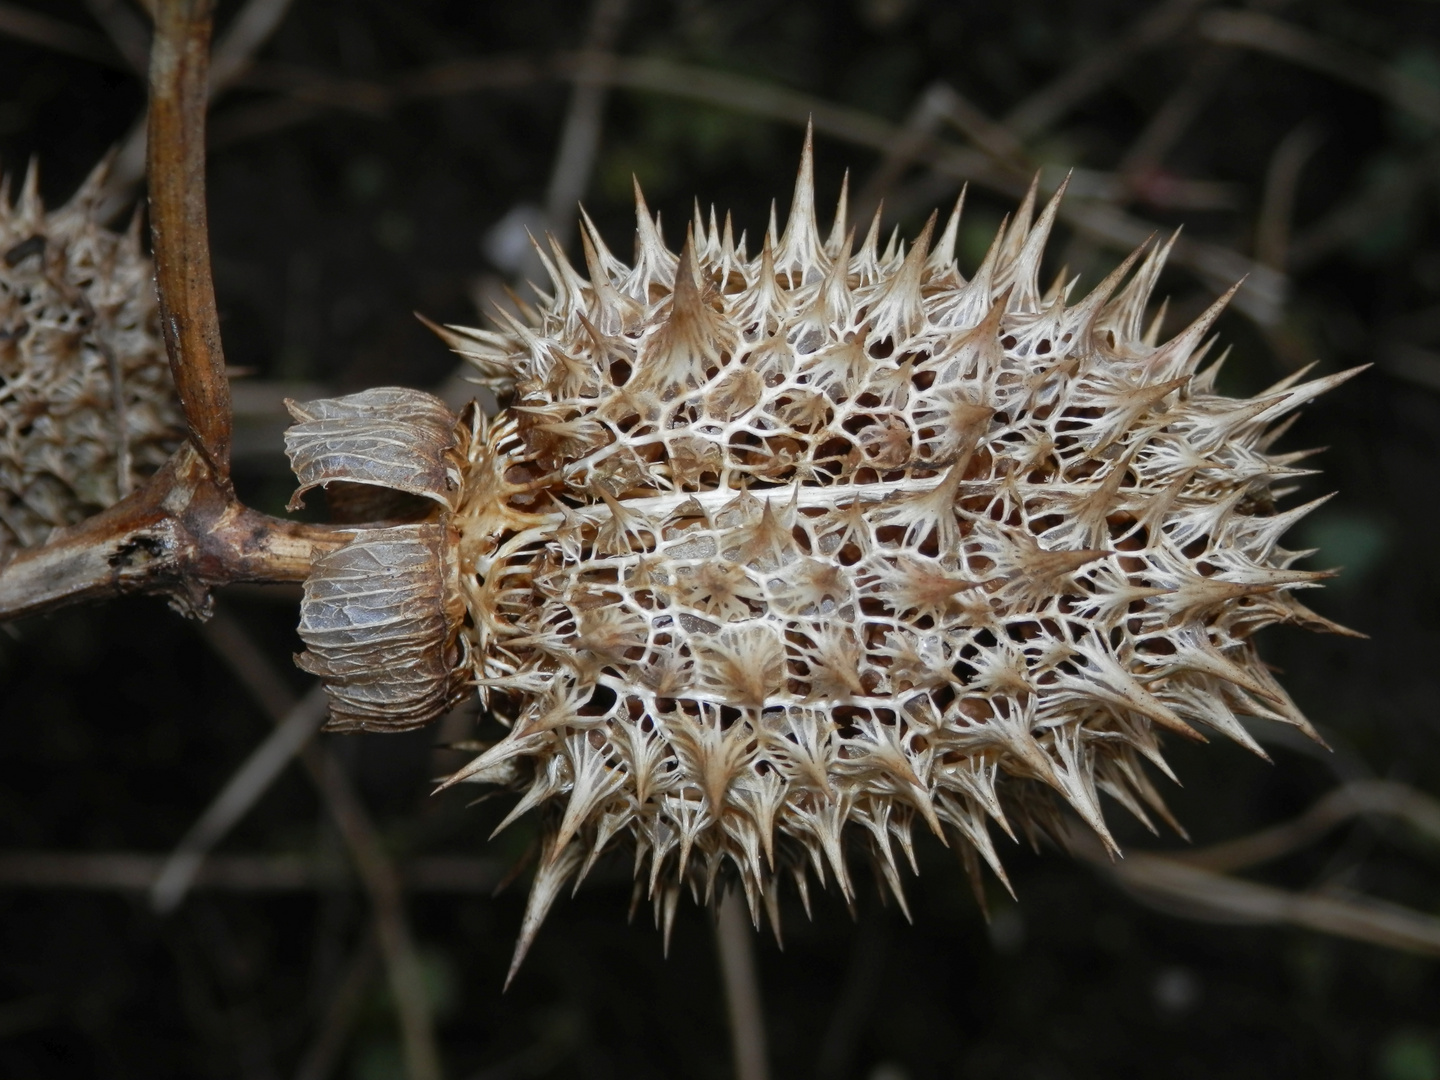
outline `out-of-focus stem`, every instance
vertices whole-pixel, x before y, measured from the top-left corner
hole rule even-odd
[[[716,928],[716,941],[727,1007],[736,1080],[768,1080],[769,1076],[760,989],[754,954],[754,932],[748,923],[743,896],[731,890],[719,901]]]

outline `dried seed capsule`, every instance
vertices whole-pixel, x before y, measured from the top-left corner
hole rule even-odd
[[[0,191],[0,437],[0,565],[17,549],[42,543],[53,528],[74,523],[119,500],[159,466],[183,440],[184,428],[158,327],[153,269],[139,242],[139,218],[126,235],[113,234],[94,219],[94,207],[105,178],[106,165],[101,164],[66,205],[48,214],[39,200],[36,170],[32,165],[16,203]]]
[[[1099,804],[1104,791],[1149,825],[1149,813],[1171,820],[1144,763],[1164,771],[1162,732],[1198,739],[1205,725],[1259,752],[1238,714],[1311,728],[1256,655],[1252,635],[1272,622],[1335,630],[1291,595],[1325,575],[1295,570],[1279,539],[1310,507],[1276,508],[1301,456],[1269,452],[1285,415],[1351,374],[1283,382],[1252,401],[1217,396],[1203,341],[1225,300],[1163,346],[1141,324],[1169,245],[1138,251],[1077,304],[1063,281],[1042,290],[1037,275],[1060,195],[1033,221],[1034,189],[968,281],[954,262],[959,206],[936,241],[933,218],[909,251],[895,237],[881,250],[876,219],[856,252],[843,197],[827,239],[815,224],[808,143],[786,231],[767,230],[755,258],[729,227],[696,217],[677,256],[639,198],[635,266],[617,260],[585,222],[586,280],[553,244],[543,257],[554,292],[496,330],[447,329],[445,337],[512,406],[492,422],[471,414],[463,491],[453,516],[472,679],[511,732],[448,782],[505,783],[524,793],[514,814],[540,807],[546,835],[516,956],[517,964],[561,886],[624,841],[667,929],[682,886],[703,894],[728,877],[775,918],[777,881],[832,874],[847,898],[853,890],[848,852],[860,847],[903,906],[895,846],[909,859],[916,820],[955,847],[972,871],[984,860],[1004,879],[990,830],[1060,833],[1067,806],[1113,847]]]

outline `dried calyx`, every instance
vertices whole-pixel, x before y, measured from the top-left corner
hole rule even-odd
[[[808,874],[852,897],[851,853],[863,852],[903,906],[896,850],[912,865],[915,823],[955,848],[977,881],[981,859],[1004,881],[989,825],[1009,836],[1061,835],[1066,805],[1113,848],[1099,805],[1103,791],[1144,822],[1171,819],[1146,770],[1167,774],[1160,733],[1198,740],[1206,727],[1261,753],[1239,716],[1261,717],[1314,732],[1257,656],[1251,637],[1272,622],[1338,631],[1292,596],[1325,575],[1297,569],[1278,541],[1315,503],[1279,511],[1304,455],[1270,452],[1288,414],[1350,373],[1301,383],[1299,374],[1246,401],[1216,395],[1205,338],[1225,299],[1164,345],[1142,318],[1170,245],[1141,248],[1083,299],[1070,303],[1071,281],[1041,289],[1037,274],[1060,194],[1033,221],[1034,189],[968,280],[954,262],[959,205],[937,238],[933,219],[909,248],[893,233],[882,249],[876,219],[857,247],[842,198],[827,237],[815,225],[809,143],[784,233],[771,221],[753,256],[729,223],[696,215],[677,256],[638,194],[635,265],[612,256],[586,218],[583,277],[553,243],[541,253],[554,291],[491,331],[451,328],[443,334],[510,406],[494,419],[471,410],[417,455],[461,462],[462,490],[430,489],[435,508],[423,521],[367,530],[312,577],[306,601],[307,666],[329,676],[341,724],[391,727],[371,689],[415,677],[393,726],[409,726],[471,684],[510,733],[446,782],[500,784],[524,793],[507,822],[537,808],[545,836],[516,957],[517,964],[559,890],[616,845],[632,849],[638,886],[668,930],[682,887],[704,897],[731,880],[778,926],[777,882],[789,878],[808,905]],[[402,633],[409,554],[425,547],[428,651]],[[336,464],[325,476],[376,483],[377,449],[356,467]]]
[[[16,202],[0,188],[0,566],[16,550],[41,544],[54,528],[72,524],[121,499],[159,466],[184,438],[184,426],[159,332],[153,268],[140,246],[138,221],[122,236],[97,223],[93,214],[109,162],[98,167],[66,205],[47,214],[39,197],[37,171],[32,164]]]

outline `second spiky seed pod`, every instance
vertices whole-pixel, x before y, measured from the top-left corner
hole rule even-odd
[[[64,207],[47,213],[39,197],[36,171],[32,165],[16,202],[0,191],[0,564],[13,550],[41,543],[52,529],[76,522],[125,496],[182,441],[184,428],[159,331],[152,264],[140,247],[138,224],[124,235],[113,233],[94,219],[106,171],[102,164]]]

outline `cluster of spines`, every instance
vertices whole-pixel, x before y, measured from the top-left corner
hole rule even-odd
[[[1249,402],[1215,396],[1204,340],[1229,295],[1164,346],[1141,322],[1170,244],[1138,250],[1081,302],[1066,305],[1073,281],[1040,291],[1039,266],[1061,193],[1032,226],[1034,187],[968,282],[953,262],[960,205],[932,249],[934,217],[908,252],[895,235],[881,252],[877,218],[856,253],[842,200],[826,240],[815,225],[808,139],[786,232],[770,224],[758,259],[698,209],[679,256],[670,252],[637,189],[636,262],[627,268],[584,219],[585,280],[553,243],[543,258],[554,290],[496,332],[451,329],[449,339],[512,404],[511,418],[472,443],[474,497],[458,508],[463,565],[469,543],[477,683],[513,713],[511,734],[450,781],[506,782],[527,790],[512,816],[545,806],[552,817],[516,961],[560,888],[625,832],[635,841],[638,874],[667,922],[682,882],[708,891],[727,862],[758,913],[781,871],[833,873],[848,899],[845,829],[867,837],[880,875],[904,904],[890,842],[909,854],[913,817],[1003,875],[985,824],[1056,829],[1040,789],[1056,791],[1113,848],[1097,799],[1103,790],[1147,822],[1146,807],[1169,819],[1140,762],[1165,770],[1156,731],[1198,738],[1196,720],[1260,752],[1237,712],[1310,727],[1255,655],[1250,635],[1272,621],[1335,629],[1289,595],[1323,575],[1294,570],[1278,538],[1314,504],[1277,514],[1273,485],[1300,475],[1298,455],[1270,456],[1277,421],[1351,373],[1300,384],[1298,374]],[[493,499],[507,484],[524,523],[507,526]]]

